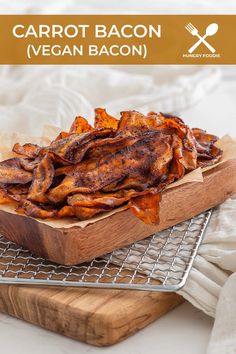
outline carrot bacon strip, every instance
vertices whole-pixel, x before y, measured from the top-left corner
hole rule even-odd
[[[141,219],[144,223],[149,224],[155,224],[159,222],[159,213],[161,196],[160,192],[156,194],[149,194],[142,196],[137,197],[133,199],[129,202],[129,206],[134,215]]]
[[[42,203],[47,203],[48,201],[46,194],[45,194],[51,185],[53,181],[54,175],[54,165],[49,153],[47,153],[37,166],[34,171],[33,180],[29,190],[29,193],[27,198],[30,200],[35,201]]]
[[[23,145],[21,145],[18,143],[16,143],[13,147],[13,151],[18,154],[22,155],[26,155],[25,156],[33,159],[33,158],[37,157],[41,149],[41,147],[35,144],[28,143]]]
[[[86,119],[81,116],[77,116],[71,126],[69,133],[85,133],[89,132],[93,130],[92,126],[88,123]]]
[[[21,168],[20,160],[17,158],[13,158],[4,161],[0,163],[0,183],[13,184],[19,183],[21,184],[25,184],[31,181],[32,179],[32,173]]]
[[[0,187],[0,204],[2,204],[11,203],[12,201],[12,200],[8,195],[8,194],[4,188]]]
[[[84,117],[77,116],[68,132],[61,132],[49,146],[43,147],[29,143],[22,145],[16,143],[12,149],[20,156],[0,162],[0,203],[13,202],[18,204],[17,211],[36,218],[73,217],[84,220],[127,203],[132,212],[145,223],[158,223],[161,194],[169,184],[181,178],[187,173],[201,166],[208,166],[218,162],[222,155],[222,151],[216,147],[215,143],[218,138],[200,129],[191,129],[179,118],[169,114],[150,112],[146,116],[136,111],[123,111],[119,120],[111,116],[104,109],[98,107],[95,111],[95,123],[93,128]]]
[[[107,114],[106,110],[101,108],[97,108],[96,110],[95,108],[95,121],[94,125],[96,129],[105,128],[114,129],[116,130],[118,126],[119,120]]]
[[[57,214],[57,210],[52,208],[53,207],[42,207],[42,206],[32,202],[28,200],[21,200],[19,204],[17,209],[16,209],[18,212],[26,214],[26,215],[34,217],[43,219],[52,218],[56,216]]]

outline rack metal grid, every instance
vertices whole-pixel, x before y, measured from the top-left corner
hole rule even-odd
[[[211,215],[212,211],[210,210],[170,228],[154,234],[143,240],[136,242],[130,246],[115,251],[101,258],[97,258],[88,263],[72,266],[58,265],[40,257],[35,256],[27,250],[0,236],[0,283],[11,284],[45,285],[106,288],[133,289],[168,292],[178,290],[184,286],[190,271]]]

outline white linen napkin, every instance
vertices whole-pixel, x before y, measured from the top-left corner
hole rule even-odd
[[[203,241],[185,286],[179,293],[194,305],[209,315],[216,318],[208,347],[207,354],[232,354],[236,353],[236,260],[236,198],[228,200],[216,208],[213,213]]]
[[[119,111],[134,109],[144,112],[153,111],[175,112],[190,106],[198,102],[220,82],[221,71],[217,68],[211,67],[201,67],[157,66],[148,66],[144,68],[138,67],[134,73],[126,66],[119,68],[107,66],[30,66],[12,67],[0,66],[0,129],[6,131],[16,131],[35,136],[42,135],[44,124],[51,124],[66,129],[77,114],[86,116],[92,124],[94,114],[93,107],[106,107],[110,114],[119,115]]]
[[[236,338],[236,305],[235,301],[236,295],[236,273],[233,273],[228,279],[222,289],[220,295],[217,305],[216,310],[216,316],[214,325],[207,351],[207,354],[235,354],[236,350],[236,346],[235,342]]]
[[[213,213],[209,224],[206,230],[205,237],[200,247],[192,269],[186,284],[184,288],[179,293],[182,295],[195,306],[199,308],[209,315],[215,318],[217,304],[222,288],[232,272],[236,272],[236,198],[234,199],[230,199],[216,208]],[[236,314],[236,301],[235,303],[235,316]],[[235,284],[235,296],[236,294],[236,282]]]

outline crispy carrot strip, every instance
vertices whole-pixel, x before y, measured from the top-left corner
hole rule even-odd
[[[55,140],[47,147],[41,147],[34,144],[14,144],[13,151],[21,156],[0,162],[0,203],[12,202],[18,205],[18,211],[30,216],[39,218],[72,217],[84,220],[127,203],[132,212],[145,223],[158,223],[161,194],[167,185],[181,178],[190,171],[200,166],[208,166],[218,162],[222,155],[222,151],[215,145],[217,137],[197,128],[191,130],[180,118],[169,114],[150,112],[146,116],[136,111],[122,111],[120,120],[111,116],[102,108],[96,108],[95,113],[95,124],[93,128],[86,119],[80,116],[76,117],[69,132],[61,132]]]

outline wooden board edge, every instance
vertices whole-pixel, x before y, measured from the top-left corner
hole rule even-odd
[[[175,293],[160,293],[131,290],[85,289],[66,288],[65,290],[54,287],[47,288],[43,287],[20,286],[16,285],[5,285],[0,285],[0,311],[51,331],[95,346],[108,346],[119,342],[127,338],[184,302],[184,299],[179,295]],[[104,297],[104,304],[98,306],[92,314],[77,308],[76,303],[62,303],[61,300],[65,292],[66,299],[70,297],[70,290],[73,294],[72,298],[74,298],[77,291],[78,299],[91,295],[96,297],[96,293]],[[132,291],[132,297],[129,296]]]
[[[164,306],[160,307],[158,306],[160,300],[155,300],[155,294],[149,292],[145,295],[152,298],[148,304],[142,303],[142,300],[139,300],[139,308],[136,307],[132,313],[126,312],[124,307],[124,313],[120,312],[117,313],[112,316],[108,315],[106,320],[104,324],[105,326],[105,330],[102,334],[100,328],[98,335],[99,340],[94,341],[93,338],[88,338],[88,343],[97,346],[107,346],[115,344],[120,342],[124,340],[133,335],[153,322],[169,312],[181,304],[185,301],[181,296],[175,293],[165,293],[161,301]],[[99,324],[99,322],[99,315],[97,320]],[[148,308],[148,311],[143,310]],[[143,309],[140,307],[143,306]]]

